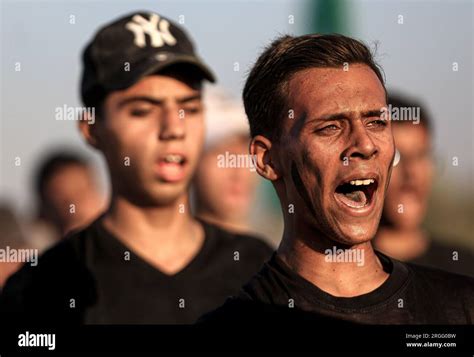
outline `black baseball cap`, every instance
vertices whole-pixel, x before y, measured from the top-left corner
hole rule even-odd
[[[193,68],[198,76],[215,83],[215,76],[207,65],[198,57],[191,39],[183,29],[172,21],[156,13],[144,12],[136,12],[123,17],[106,25],[99,30],[83,52],[83,69],[81,87],[82,102],[87,106],[93,106],[110,92],[128,88],[145,76],[161,71],[173,65],[182,64]]]

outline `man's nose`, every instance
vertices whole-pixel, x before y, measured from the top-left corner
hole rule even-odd
[[[363,125],[356,125],[351,132],[349,140],[351,144],[343,154],[342,159],[349,158],[349,160],[357,158],[365,159],[369,159],[375,155],[378,151],[378,149],[371,137]]]
[[[170,107],[164,108],[160,121],[159,128],[160,126],[159,135],[159,140],[175,140],[184,139],[185,135],[184,114],[183,110],[174,106]]]

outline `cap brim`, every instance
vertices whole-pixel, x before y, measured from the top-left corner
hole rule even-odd
[[[216,79],[212,71],[199,58],[189,55],[182,55],[168,54],[169,57],[159,61],[156,57],[150,57],[146,60],[139,63],[131,64],[132,71],[128,72],[121,71],[120,75],[116,75],[105,83],[107,84],[106,89],[108,91],[119,90],[127,88],[133,85],[146,76],[160,72],[172,66],[181,64],[184,65],[189,66],[195,70],[197,75],[215,84]]]
[[[152,66],[145,74],[146,75],[162,71],[174,65],[180,64],[187,65],[191,67],[196,69],[202,77],[212,83],[216,83],[216,78],[214,74],[208,66],[202,62],[199,58],[193,56],[181,55],[171,57],[169,60],[157,61],[156,66]]]
[[[203,63],[200,59],[194,56],[184,55],[173,55],[169,58],[161,61],[154,59],[154,63],[148,65],[146,69],[141,73],[140,78],[142,78],[145,76],[162,71],[174,65],[178,65],[180,64],[189,66],[195,69],[198,75],[202,76],[202,78],[214,83],[217,81],[213,73],[208,66]]]

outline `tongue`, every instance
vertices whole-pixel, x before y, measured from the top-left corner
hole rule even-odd
[[[358,191],[354,191],[347,193],[344,194],[347,198],[355,202],[360,203],[364,206],[367,202],[367,198],[364,192],[359,190]]]

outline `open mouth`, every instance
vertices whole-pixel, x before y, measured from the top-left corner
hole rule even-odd
[[[185,168],[187,161],[184,155],[173,153],[171,154],[167,154],[163,156],[158,160],[157,171],[158,175],[165,181],[170,182],[174,182],[179,181],[183,179],[185,175]]]
[[[352,208],[362,208],[366,206],[369,206],[372,201],[375,191],[377,190],[378,184],[377,180],[374,178],[358,178],[360,179],[355,179],[344,182],[338,186],[335,191],[335,196],[343,203],[348,206]]]
[[[183,165],[186,161],[185,157],[179,154],[169,154],[165,156],[160,160],[160,163],[170,164]]]

